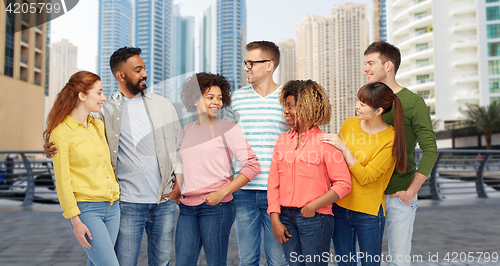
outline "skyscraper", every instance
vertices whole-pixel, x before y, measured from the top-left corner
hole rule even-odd
[[[43,143],[41,136],[44,126],[44,102],[47,80],[46,76],[47,68],[47,44],[49,40],[49,23],[40,24],[41,21],[46,21],[38,5],[35,13],[7,13],[3,4],[0,7],[0,92],[2,96],[0,100],[0,120],[2,124],[0,128],[0,150],[39,150]],[[6,0],[6,4],[16,3],[12,0]]]
[[[435,1],[429,0],[412,1],[406,5],[401,5],[398,1],[387,0],[388,30],[389,41],[401,49],[402,63],[396,77],[399,84],[406,87],[421,96],[425,101],[438,130],[450,129],[463,126],[465,117],[461,111],[466,109],[466,103],[473,103],[487,106],[492,98],[500,96],[494,86],[498,87],[500,60],[496,60],[496,39],[500,37],[497,33],[500,28],[500,13],[499,4],[489,0],[485,1],[465,0],[460,1],[444,0]]]
[[[206,72],[217,73],[216,60],[217,56],[217,4],[215,1],[214,3],[205,8],[200,12],[199,53],[199,65],[200,71]]]
[[[45,118],[52,107],[57,94],[58,94],[68,81],[72,74],[77,73],[77,62],[78,48],[66,39],[63,39],[58,42],[51,45],[50,58],[49,88],[48,94],[46,98],[45,107]]]
[[[330,38],[330,74],[329,78],[330,84],[330,98],[333,106],[332,119],[332,132],[337,133],[344,119],[355,114],[355,108],[357,92],[366,82],[366,76],[363,71],[364,65],[364,51],[368,45],[368,22],[366,16],[366,6],[361,4],[348,3],[340,7],[332,10],[331,27],[329,28]]]
[[[99,13],[98,36],[98,54],[97,73],[101,78],[104,95],[107,97],[113,93],[119,88],[113,76],[109,67],[109,59],[114,51],[121,47],[128,46],[133,46],[134,42],[133,35],[133,12],[131,0],[99,0]]]
[[[246,79],[241,63],[243,61],[245,53],[246,37],[246,0],[217,0],[217,22],[216,26],[217,46],[216,51],[217,61],[217,73],[218,73],[226,77],[230,83],[233,90],[237,89],[246,84]]]
[[[194,57],[195,53],[194,46],[194,17],[188,16],[185,17],[180,15],[180,9],[178,5],[174,9],[174,16],[173,44],[173,50],[172,57],[173,61],[172,68],[172,77],[194,71]]]
[[[373,0],[373,13],[374,35],[374,40],[377,41],[387,41],[387,17],[386,4],[387,4],[386,0]]]
[[[163,96],[167,96],[166,87],[161,83],[171,77],[172,73],[172,24],[173,0],[135,0],[135,46],[142,49],[141,57],[144,61],[148,75],[149,90],[155,93]]]
[[[363,53],[368,45],[368,21],[366,15],[366,5],[348,3],[332,10],[332,17],[328,19],[317,16],[306,16],[296,27],[297,41],[298,79],[315,79],[325,90],[329,96],[332,107],[332,118],[330,124],[322,126],[323,131],[336,134],[345,118],[353,116],[355,112],[356,94],[360,87],[366,83],[366,78],[363,71],[364,59]]]
[[[277,79],[278,84],[284,85],[287,81],[293,80],[297,78],[297,68],[296,51],[296,47],[295,42],[292,38],[284,42],[279,43],[280,56],[280,63],[278,68]]]

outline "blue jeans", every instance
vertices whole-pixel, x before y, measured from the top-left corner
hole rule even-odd
[[[340,256],[336,264],[340,266],[356,266],[358,261],[364,265],[380,265],[382,250],[382,242],[385,223],[382,206],[381,205],[377,216],[367,214],[343,208],[334,203],[332,209],[334,214],[335,222],[334,233],[332,237],[336,256]],[[364,255],[357,257],[356,242],[359,241],[359,252]],[[350,259],[356,253],[355,260]]]
[[[123,202],[120,203],[121,215],[118,237],[115,248],[120,266],[137,265],[140,248],[144,230],[145,228],[147,236],[148,258],[148,265],[152,266],[163,265],[161,266],[169,265],[173,239],[175,212],[177,205],[175,201],[169,201],[158,204],[147,204]]]
[[[87,264],[88,266],[99,265],[119,265],[116,255],[113,248],[117,239],[120,214],[120,209],[119,204],[116,200],[111,206],[110,202],[78,202],[77,205],[80,210],[79,218],[88,228],[92,237],[91,241],[87,236],[87,241],[91,244],[91,249],[84,248],[89,258]]]
[[[399,197],[391,198],[386,194],[386,218],[388,234],[388,241],[389,253],[392,259],[391,265],[410,265],[411,261],[410,255],[411,249],[411,243],[413,232],[413,228],[418,202],[417,197],[414,198],[411,205],[407,205],[402,202]]]
[[[205,255],[208,266],[226,266],[227,258],[229,235],[234,219],[233,205],[231,201],[211,206],[206,203],[196,206],[179,205],[180,209],[179,217],[177,222],[175,242],[176,265],[189,266],[196,266],[202,245],[204,250]]]
[[[306,217],[302,216],[300,208],[292,207],[281,207],[280,220],[291,235],[288,242],[283,243],[283,250],[288,264],[292,266],[309,265],[328,265],[330,242],[334,220],[332,215],[316,213],[314,217]]]
[[[270,217],[267,213],[268,204],[267,199],[267,190],[244,190],[240,189],[233,193],[233,203],[235,207],[235,222],[237,237],[239,252],[240,265],[249,266],[258,266],[260,261],[262,245],[262,230],[264,230],[264,247],[267,263],[270,266],[286,265],[283,252],[282,246],[273,235],[272,226]]]

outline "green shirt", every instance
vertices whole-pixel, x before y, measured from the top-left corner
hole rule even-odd
[[[405,191],[411,184],[416,173],[418,172],[428,177],[437,159],[437,148],[435,136],[432,125],[428,108],[421,97],[406,88],[404,88],[395,94],[399,97],[402,104],[405,124],[405,130],[407,153],[407,168],[406,173],[399,174],[396,166],[390,181],[385,191],[386,195],[401,191]],[[424,153],[417,169],[415,161],[415,149],[417,142]],[[393,118],[393,109],[391,111],[383,115],[384,121],[390,125],[394,125]]]

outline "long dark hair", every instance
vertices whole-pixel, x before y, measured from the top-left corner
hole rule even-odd
[[[393,115],[395,135],[393,149],[393,154],[396,158],[397,162],[396,164],[399,173],[405,173],[407,160],[406,146],[405,129],[403,111],[401,101],[387,85],[381,82],[372,82],[374,83],[369,83],[360,88],[357,95],[358,100],[368,105],[374,109],[383,108],[383,114],[388,113],[393,107],[394,102],[394,110]]]

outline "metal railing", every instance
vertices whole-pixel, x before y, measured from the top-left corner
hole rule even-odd
[[[420,198],[429,198],[435,200],[442,200],[453,196],[458,196],[475,194],[480,198],[488,198],[493,196],[500,197],[500,150],[438,150],[438,157],[435,165],[430,175],[420,190],[419,195]],[[422,155],[422,150],[417,150],[417,164],[420,160]]]
[[[424,198],[436,200],[441,200],[449,198],[453,195],[476,195],[480,198],[488,198],[494,196],[500,197],[500,150],[438,150],[438,159],[430,175],[418,193],[420,198]],[[52,160],[46,158],[42,151],[0,151],[0,197],[22,200],[22,206],[31,206],[34,200],[40,200],[44,202],[57,202]],[[422,156],[422,150],[416,150],[416,162],[419,163]]]
[[[24,201],[21,206],[30,206],[35,199],[45,202],[57,202],[53,169],[52,160],[46,158],[42,151],[0,151],[0,197]]]

